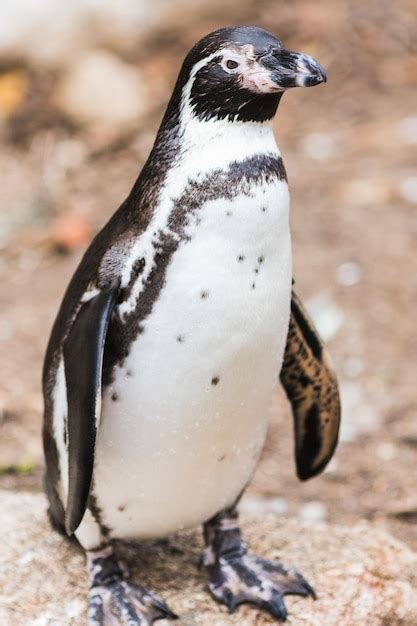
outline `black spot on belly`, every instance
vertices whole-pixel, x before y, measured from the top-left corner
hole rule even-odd
[[[182,343],[184,343],[185,340],[183,335],[178,335],[177,338],[177,342]]]
[[[255,289],[256,286],[255,283],[252,283],[251,288],[254,289]]]
[[[233,216],[233,215],[232,211],[228,211],[230,210],[226,211],[226,216],[231,217],[229,216]]]
[[[265,213],[267,209],[264,205],[261,209],[263,213],[264,212]]]
[[[151,266],[144,282],[144,258],[138,259],[136,269],[138,276],[132,271],[129,284],[118,302],[125,302],[137,281],[143,282],[143,287],[133,310],[123,315],[123,319],[117,315],[113,316],[107,333],[102,376],[104,387],[112,382],[116,364],[123,365],[130,352],[130,346],[139,334],[138,326],[146,322],[166,282],[167,269],[182,242],[189,242],[190,236],[187,227],[191,219],[199,219],[202,207],[208,202],[223,199],[231,202],[241,195],[251,197],[255,187],[268,185],[287,178],[281,158],[267,154],[256,154],[239,161],[233,161],[226,169],[218,168],[204,175],[189,180],[182,194],[173,199],[172,209],[168,218],[167,228],[153,231]],[[164,128],[170,130],[155,146],[144,172],[138,179],[127,199],[111,224],[113,228],[105,228],[87,254],[83,267],[95,267],[95,255],[102,255],[101,249],[109,249],[113,241],[121,241],[123,246],[129,235],[133,242],[142,229],[152,229],[151,218],[160,199],[159,192],[165,181],[168,172],[176,160],[181,140],[177,125],[177,115],[170,115],[179,108],[173,105]],[[169,141],[164,141],[169,134]]]
[[[129,377],[133,376],[132,375],[132,371],[131,370],[127,370],[126,372],[126,376]]]
[[[117,393],[115,392],[113,393],[112,393],[111,397],[112,401],[116,402],[117,400],[118,402],[119,397]]]
[[[222,462],[224,459],[225,461],[226,455],[227,454],[223,454],[222,456],[218,458],[218,462]]]
[[[255,268],[254,273],[257,274],[259,273],[259,269],[257,268]]]
[[[264,256],[260,256],[259,258],[258,256],[258,263],[261,264],[264,262]]]
[[[237,257],[237,261],[239,262],[243,262],[245,258],[245,256],[244,255],[240,255]]]
[[[207,299],[209,296],[209,292],[207,291],[202,291],[201,294],[201,298],[203,299]]]
[[[219,383],[220,378],[217,376],[216,376],[212,378],[211,383],[214,387],[215,386]]]

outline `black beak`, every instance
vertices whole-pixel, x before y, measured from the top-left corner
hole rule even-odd
[[[287,50],[283,48],[279,48],[273,50],[268,54],[259,59],[270,72],[270,77],[279,90],[283,90],[294,87],[307,87],[314,86],[327,81],[327,76],[325,71],[321,64],[312,57],[308,55]]]

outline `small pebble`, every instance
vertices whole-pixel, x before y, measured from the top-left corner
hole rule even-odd
[[[391,189],[390,185],[379,180],[367,179],[354,179],[345,184],[343,188],[343,196],[345,201],[355,206],[362,206],[377,207],[385,204],[389,202],[391,197]]]
[[[289,507],[288,501],[281,497],[276,497],[274,498],[270,498],[268,503],[269,509],[270,511],[280,515],[284,515],[288,513]]]
[[[41,255],[37,251],[33,250],[25,250],[20,253],[17,259],[17,264],[18,268],[24,272],[28,272],[33,271],[38,267],[41,261]]]
[[[300,508],[298,517],[301,522],[314,523],[326,521],[328,515],[328,511],[327,507],[324,503],[317,501],[312,501],[305,504]]]
[[[331,135],[323,133],[311,133],[304,138],[303,145],[303,149],[306,155],[315,160],[321,160],[328,159],[334,155],[336,151],[336,143],[334,139]]]
[[[65,611],[66,614],[68,618],[79,618],[82,614],[84,610],[84,602],[80,601],[81,600],[74,599],[66,604]]]
[[[244,496],[239,504],[239,510],[244,513],[253,516],[262,515],[271,512],[281,515],[287,514],[289,507],[288,503],[284,498],[278,497],[266,497],[253,494],[249,494]]]
[[[54,160],[64,169],[70,169],[80,167],[83,163],[87,155],[87,147],[82,141],[74,139],[68,139],[57,143],[54,155]]]
[[[1,320],[0,321],[0,341],[5,341],[11,338],[12,334],[12,327],[9,321],[5,319]]]
[[[362,373],[364,369],[364,365],[362,359],[355,357],[349,357],[344,360],[343,366],[343,372],[346,376],[350,378],[354,378],[358,377]]]
[[[347,286],[352,286],[356,284],[361,281],[362,275],[362,270],[359,264],[355,262],[345,262],[338,267],[336,275],[337,281],[340,285]]]
[[[314,297],[307,302],[307,308],[310,313],[320,335],[326,343],[336,336],[344,321],[344,315],[340,308],[334,303],[328,294],[322,293]]]
[[[410,116],[405,118],[404,118],[399,122],[397,127],[398,131],[398,135],[404,144],[409,144],[409,145],[417,143],[417,116]]]
[[[358,576],[358,577],[363,575],[365,571],[365,568],[363,563],[351,563],[353,564],[349,565],[348,570],[349,574],[353,576]]]
[[[402,197],[407,201],[414,204],[417,204],[417,176],[410,176],[405,179],[400,183],[399,190]]]
[[[41,615],[28,623],[28,626],[50,626],[51,622],[53,618],[50,612],[48,610],[47,612]]]
[[[30,563],[36,558],[36,554],[35,551],[31,550],[22,555],[22,556],[19,560],[19,565],[22,566],[26,565]]]
[[[396,445],[390,442],[383,442],[378,445],[376,449],[376,453],[379,458],[384,461],[391,461],[398,456],[398,450]]]

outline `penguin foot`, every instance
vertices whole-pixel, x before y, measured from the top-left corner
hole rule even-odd
[[[269,560],[248,554],[237,523],[237,512],[228,510],[217,515],[204,525],[204,533],[206,545],[203,555],[202,564],[209,576],[209,590],[215,600],[227,606],[232,614],[238,605],[244,603],[254,604],[280,621],[285,621],[287,617],[287,611],[282,597],[289,594],[316,597],[314,590],[299,572],[284,565],[278,561]]]
[[[288,568],[277,561],[272,561],[246,554],[243,556],[222,556],[213,564],[207,567],[209,575],[209,589],[214,599],[228,607],[230,613],[233,613],[238,605],[244,603],[250,603],[255,605],[269,613],[278,620],[285,621],[288,613],[282,596],[289,594],[316,597],[313,589],[300,573],[293,569]]]
[[[88,553],[88,563],[91,579],[91,584],[88,599],[88,626],[151,626],[154,621],[161,619],[177,619],[176,615],[168,607],[164,601],[155,594],[141,586],[135,585],[126,580],[126,568],[117,560],[111,546],[101,550]]]

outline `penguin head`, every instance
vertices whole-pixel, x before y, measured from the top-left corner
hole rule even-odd
[[[176,87],[181,93],[181,107],[190,107],[191,114],[203,121],[215,118],[222,119],[248,121],[264,121],[274,116],[281,96],[286,89],[297,86],[312,86],[326,81],[326,74],[322,66],[310,56],[285,49],[279,39],[261,28],[253,27],[222,28],[211,33],[198,42],[191,50],[185,59]]]

